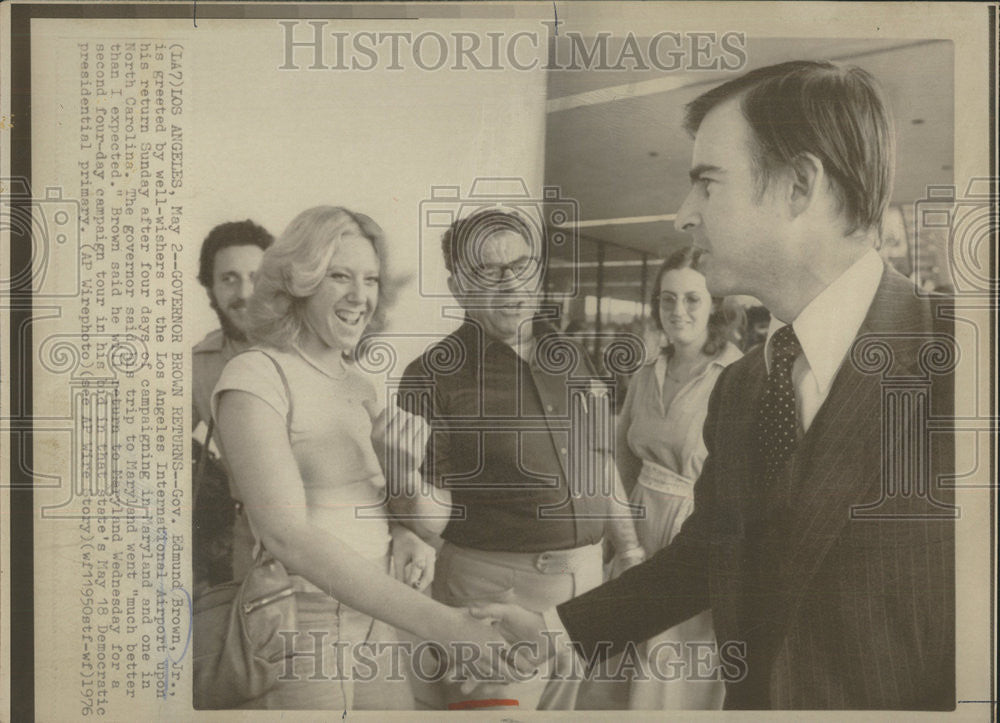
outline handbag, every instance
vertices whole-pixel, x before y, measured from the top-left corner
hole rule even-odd
[[[244,580],[227,582],[212,587],[195,600],[193,615],[193,673],[194,705],[195,709],[217,709],[232,708],[262,695],[273,686],[286,665],[286,659],[295,653],[290,649],[286,650],[286,640],[279,632],[297,630],[297,608],[294,585],[283,564],[268,553],[259,540],[254,564]],[[281,367],[271,355],[264,352],[274,365],[282,381],[289,403],[285,429],[291,431],[292,399],[289,385]],[[213,432],[210,426],[206,448]]]
[[[233,559],[233,535],[239,504],[230,496],[230,485],[227,472],[221,460],[209,450],[214,428],[214,420],[210,419],[205,442],[201,443],[196,439],[192,440],[195,465],[193,471],[192,545],[193,549],[192,562],[195,590],[199,591],[205,586],[220,584],[232,579]]]

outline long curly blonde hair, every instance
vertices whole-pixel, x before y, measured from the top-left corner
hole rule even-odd
[[[295,217],[275,243],[265,252],[255,280],[254,292],[247,306],[251,324],[247,334],[253,341],[280,349],[287,349],[298,341],[303,333],[306,301],[316,292],[327,273],[329,262],[337,247],[337,242],[345,235],[356,234],[367,238],[372,244],[380,263],[378,302],[369,329],[382,329],[385,324],[385,315],[395,298],[399,280],[389,276],[386,236],[380,226],[366,215],[336,206],[318,206],[306,210]]]

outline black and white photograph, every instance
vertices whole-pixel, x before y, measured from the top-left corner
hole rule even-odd
[[[1,718],[13,720],[140,719],[625,720],[712,714],[766,718],[778,711],[869,720],[995,718],[995,416],[997,4],[600,2],[314,3],[8,3],[3,10],[2,185],[3,408]]]

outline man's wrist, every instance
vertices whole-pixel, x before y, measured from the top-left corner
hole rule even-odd
[[[390,497],[398,497],[411,498],[416,497],[421,490],[423,480],[421,472],[417,469],[409,468],[403,468],[395,475],[390,479],[386,479],[390,486]]]
[[[389,517],[389,526],[391,535],[405,535],[408,533],[413,535],[427,544],[439,549],[441,545],[440,537],[437,533],[423,528],[418,521],[411,519],[400,519]]]
[[[553,606],[542,611],[542,616],[545,629],[553,633],[558,633],[562,635],[567,635],[567,631],[558,614],[557,608]]]
[[[559,615],[556,607],[552,607],[542,611],[543,625],[546,632],[544,636],[548,641],[550,657],[563,660],[577,655],[567,630]]]
[[[616,558],[623,562],[631,562],[644,560],[646,556],[645,551],[642,546],[636,543],[634,545],[615,551],[615,558]]]
[[[389,527],[390,533],[394,538],[398,536],[404,537],[411,535],[419,537],[416,532],[408,527],[404,522],[390,518],[389,521]]]

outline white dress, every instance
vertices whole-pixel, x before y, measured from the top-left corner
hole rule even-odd
[[[630,384],[619,423],[624,425],[629,451],[643,462],[630,498],[633,503],[646,506],[646,518],[635,523],[640,543],[650,556],[669,544],[693,509],[693,489],[707,454],[702,437],[709,396],[724,367],[743,356],[735,346],[728,344],[699,374],[683,385],[665,410],[662,404],[662,386],[666,360],[662,357],[639,370]],[[711,612],[707,610],[645,642],[640,648],[640,670],[647,679],[632,679],[628,707],[635,710],[721,710],[725,691],[719,672],[719,660]]]

